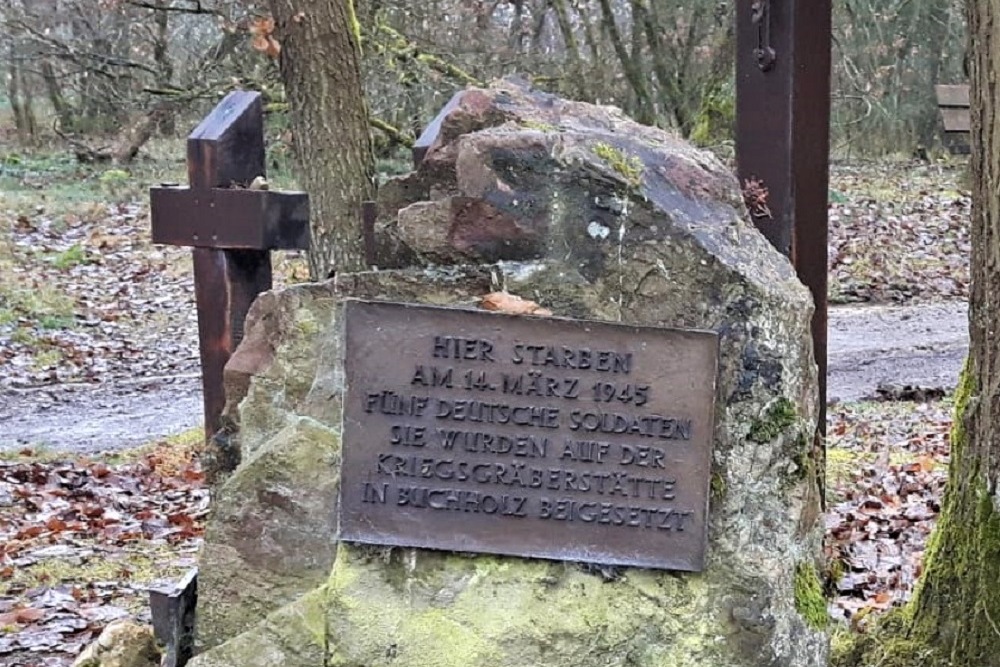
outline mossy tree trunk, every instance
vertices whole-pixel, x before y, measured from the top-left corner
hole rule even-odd
[[[269,0],[276,25],[276,35],[281,45],[280,61],[282,77],[290,105],[293,139],[299,182],[310,193],[312,212],[312,248],[309,254],[310,271],[314,279],[322,279],[334,272],[354,271],[364,267],[364,257],[361,203],[375,196],[374,157],[361,75],[360,33],[352,0]]]
[[[1000,667],[1000,467],[1000,221],[1000,133],[996,79],[1000,71],[1000,0],[966,0],[971,44],[972,171],[973,193],[972,238],[972,291],[970,301],[970,353],[957,392],[948,483],[940,517],[926,555],[923,575],[910,606],[886,619],[876,633],[859,638],[850,658],[839,664],[944,667]]]
[[[1000,498],[997,485],[1000,474],[1000,274],[1000,134],[996,80],[1000,67],[1000,0],[967,0],[967,14],[972,50],[971,75],[973,211],[972,218],[972,291],[970,301],[970,355],[958,393],[948,487],[937,530],[927,557],[924,576],[912,607],[912,629],[916,635],[940,646],[952,664],[987,667],[1000,664]]]

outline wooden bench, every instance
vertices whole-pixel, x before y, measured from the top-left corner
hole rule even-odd
[[[969,134],[971,130],[970,99],[969,84],[961,85],[935,85],[935,92],[944,130],[944,144],[952,154],[966,154],[970,152]]]

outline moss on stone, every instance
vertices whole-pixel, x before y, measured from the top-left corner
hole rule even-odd
[[[250,627],[266,615],[320,585],[326,579],[336,546],[325,536],[336,532],[335,518],[327,509],[336,503],[339,481],[334,463],[340,458],[340,434],[309,418],[299,417],[253,453],[217,491],[212,515],[206,527],[206,544],[201,554],[199,580],[199,639],[203,646],[215,646]]]
[[[621,150],[606,143],[598,143],[593,149],[595,154],[606,162],[617,173],[624,178],[628,185],[634,188],[640,186],[643,170],[643,164],[638,156],[628,156]]]
[[[814,565],[810,563],[800,563],[796,568],[794,582],[794,601],[796,609],[810,627],[818,630],[826,628],[829,622],[829,617],[826,600],[824,596],[821,583]]]
[[[773,401],[766,409],[764,415],[753,422],[748,436],[750,440],[761,444],[765,444],[773,440],[795,423],[797,417],[794,405],[790,400],[782,396]]]
[[[722,499],[726,492],[727,485],[724,476],[720,473],[716,472],[712,474],[710,484],[712,497],[716,499]]]
[[[270,667],[277,665],[325,665],[330,649],[327,644],[326,587],[320,586],[293,602],[280,608],[258,622],[247,631],[212,649],[200,654],[187,664],[191,667]]]
[[[608,664],[609,656],[630,656],[628,664],[647,667],[742,664],[729,643],[717,641],[718,625],[706,604],[732,585],[705,575],[686,574],[682,576],[650,570],[632,570],[612,583],[572,565],[535,560],[393,548],[391,555],[377,548],[341,544],[328,584],[328,665],[386,667],[397,664],[418,667],[507,667],[544,664],[548,667],[577,667]]]
[[[800,433],[789,442],[787,456],[795,465],[795,469],[787,481],[793,483],[808,479],[815,476],[818,482],[824,481],[817,476],[817,467],[812,446],[804,431]]]
[[[521,126],[527,129],[532,129],[544,132],[556,132],[560,129],[557,126],[547,123],[526,119],[520,122]]]

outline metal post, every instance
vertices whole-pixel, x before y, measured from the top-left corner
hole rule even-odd
[[[239,251],[199,247],[193,250],[203,382],[206,441],[216,431],[224,407],[223,368],[242,337],[243,322],[250,305],[257,294],[271,288],[272,281],[269,251],[256,249]],[[188,165],[189,184],[192,189],[204,189],[239,185],[246,187],[257,177],[266,173],[262,103],[258,94],[239,92],[230,94],[188,138]]]
[[[819,369],[821,428],[825,426],[827,347],[827,224],[830,100],[831,0],[737,0],[737,164],[741,185],[756,183],[767,192],[766,210],[758,209],[753,221],[775,247],[791,259],[801,280],[812,292],[816,308],[812,326],[815,356]]]

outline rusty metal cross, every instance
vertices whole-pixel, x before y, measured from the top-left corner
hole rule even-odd
[[[307,193],[249,189],[255,179],[266,174],[264,139],[263,107],[259,93],[238,91],[230,93],[187,138],[188,187],[163,186],[150,189],[152,242],[192,247],[200,343],[206,440],[216,431],[224,407],[223,368],[242,337],[246,313],[256,296],[272,287],[271,249],[309,249],[309,201]]]
[[[754,223],[775,247],[791,259],[802,282],[812,291],[816,307],[813,323],[814,351],[820,374],[820,411],[825,415],[827,352],[827,274],[829,125],[830,121],[831,0],[737,0],[737,137],[736,141],[738,172],[742,186],[750,183],[757,192],[766,192],[766,207],[757,207]]]

